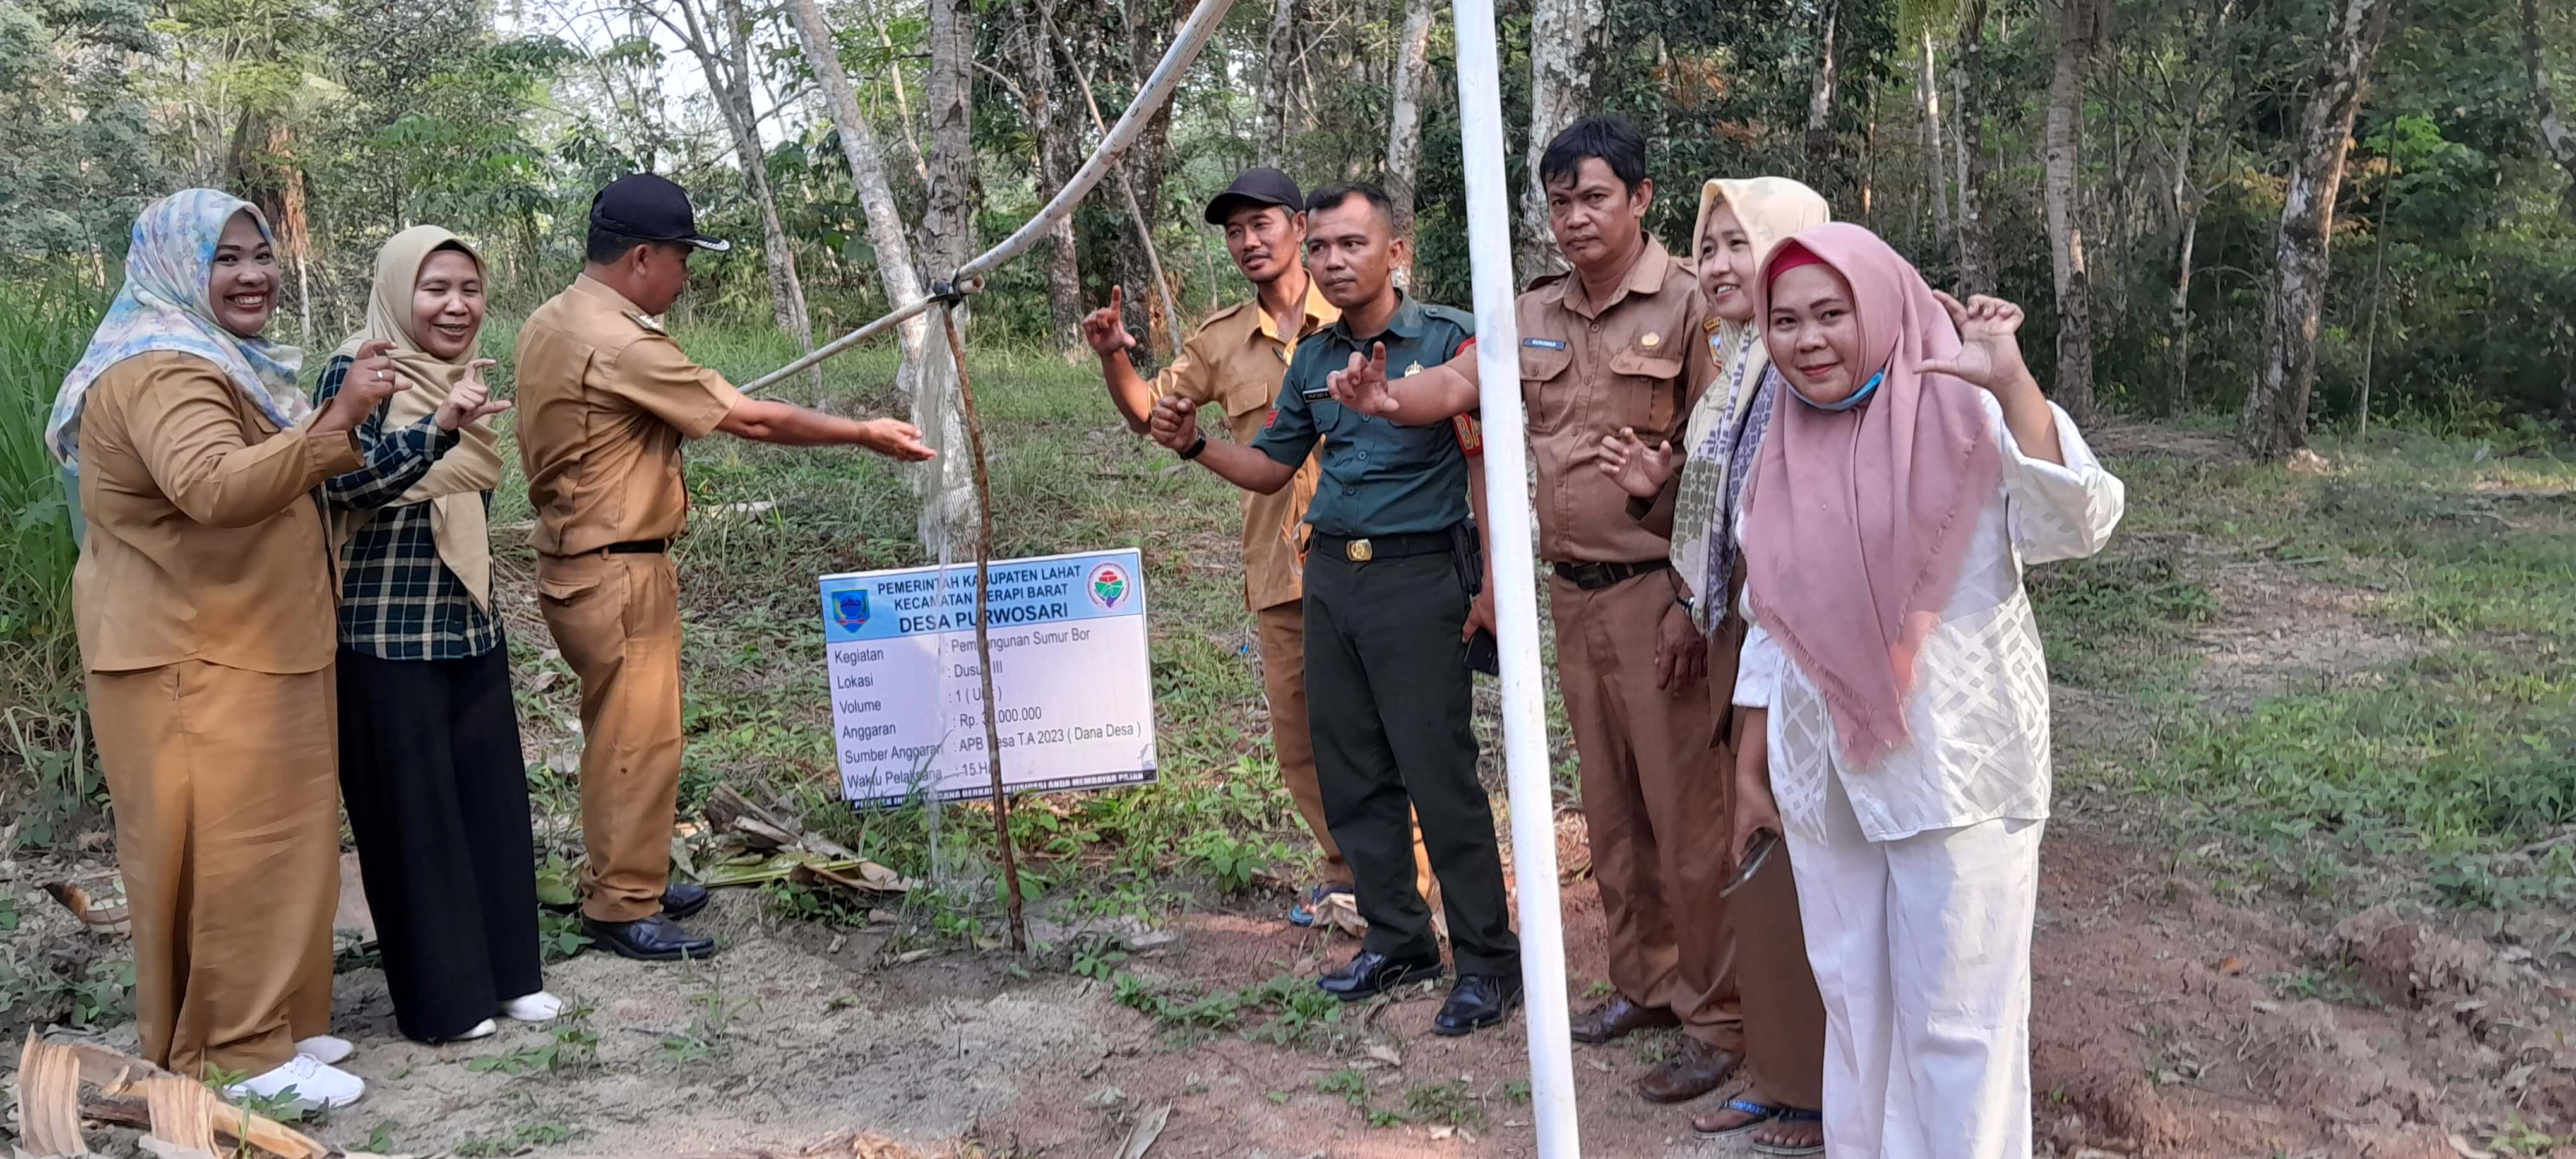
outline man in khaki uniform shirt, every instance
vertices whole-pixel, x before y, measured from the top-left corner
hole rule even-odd
[[[1268,420],[1299,340],[1338,321],[1341,313],[1316,289],[1300,261],[1306,226],[1302,195],[1293,181],[1275,168],[1248,169],[1206,206],[1206,223],[1222,227],[1229,253],[1255,290],[1255,298],[1219,309],[1185,340],[1176,358],[1150,381],[1137,374],[1126,352],[1138,343],[1121,321],[1123,292],[1113,286],[1109,305],[1085,318],[1084,335],[1102,359],[1104,381],[1129,427],[1141,435],[1158,399],[1175,394],[1197,405],[1220,404],[1234,442],[1250,446]],[[1312,458],[1276,493],[1244,492],[1242,545],[1246,601],[1255,616],[1275,754],[1285,784],[1324,858],[1321,881],[1291,909],[1292,924],[1312,925],[1318,905],[1331,894],[1350,892],[1352,872],[1326,825],[1307,713],[1301,567],[1305,514],[1317,487],[1318,466]],[[1416,826],[1417,887],[1428,897],[1434,884]]]
[[[1682,1025],[1687,1047],[1638,1081],[1639,1092],[1652,1102],[1683,1102],[1715,1090],[1741,1062],[1742,1030],[1733,972],[1733,946],[1719,893],[1727,878],[1729,853],[1707,835],[1726,832],[1727,755],[1717,734],[1719,715],[1705,687],[1706,645],[1688,615],[1689,592],[1669,564],[1669,541],[1630,515],[1627,494],[1598,467],[1600,441],[1627,428],[1649,444],[1680,439],[1692,404],[1715,375],[1699,344],[1711,312],[1691,270],[1641,229],[1654,189],[1644,175],[1643,138],[1615,117],[1580,120],[1554,140],[1541,163],[1555,239],[1574,270],[1539,280],[1518,299],[1522,385],[1535,475],[1540,555],[1553,565],[1550,595],[1563,694],[1578,753],[1584,810],[1608,928],[1612,997],[1572,1020],[1576,1040],[1601,1043],[1650,1026]],[[1335,387],[1347,402],[1405,424],[1434,421],[1475,407],[1478,370],[1471,355],[1385,386],[1381,368],[1362,367]]]
[[[583,925],[587,934],[623,956],[651,961],[709,956],[713,940],[690,936],[675,921],[705,906],[705,890],[668,881],[669,849],[681,763],[680,626],[675,572],[667,552],[686,524],[689,501],[682,470],[682,444],[719,430],[755,441],[801,446],[854,445],[909,462],[931,457],[912,425],[890,419],[852,420],[741,395],[720,375],[691,361],[656,320],[685,290],[692,249],[726,250],[727,243],[699,235],[684,191],[661,177],[636,174],[611,183],[593,200],[585,271],[572,287],[537,309],[520,331],[516,359],[521,454],[535,516],[540,606],[557,645],[582,684]]]

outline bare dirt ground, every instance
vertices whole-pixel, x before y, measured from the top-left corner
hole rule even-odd
[[[1067,972],[1063,955],[1022,966],[998,953],[921,954],[883,931],[776,922],[754,893],[730,891],[699,921],[730,948],[701,967],[646,967],[593,952],[549,968],[550,985],[593,1013],[552,1027],[508,1026],[494,1039],[435,1048],[396,1035],[379,973],[362,967],[339,977],[336,1030],[357,1040],[369,1099],[314,1130],[334,1145],[416,1155],[781,1156],[856,1132],[893,1143],[834,1144],[833,1155],[1113,1156],[1159,1115],[1154,1159],[1528,1155],[1533,1150],[1523,1032],[1515,1025],[1454,1041],[1427,1032],[1437,992],[1344,1009],[1340,1021],[1291,1046],[1252,1038],[1238,1026],[1187,1029],[1120,1004],[1114,983]],[[2573,925],[2563,912],[2378,909],[2327,921],[2306,901],[2217,881],[2139,800],[2070,783],[2048,833],[2035,957],[2034,1080],[2042,1153],[2058,1156],[2426,1157],[2547,1154],[2576,1129]],[[2368,611],[2369,595],[2310,566],[2164,531],[2122,545],[2130,556],[2182,559],[2216,596],[2217,611],[2186,634],[2214,704],[2240,706],[2307,675],[2405,660],[2430,644]],[[1121,968],[1169,993],[1202,995],[1315,972],[1350,952],[1349,942],[1286,927],[1284,893],[1222,899],[1201,892],[1166,928],[1173,940],[1134,955]],[[1577,1099],[1587,1153],[1608,1156],[1729,1155],[1737,1148],[1690,1140],[1687,1109],[1646,1105],[1629,1084],[1673,1044],[1669,1034],[1576,1051]],[[65,877],[114,892],[104,835],[70,858],[0,860],[0,892],[41,961],[70,974],[123,953],[114,936],[83,932],[35,886]],[[2145,711],[2118,689],[2059,689],[2060,742],[2121,751],[2146,742]],[[1577,1006],[1606,972],[1597,892],[1580,877],[1564,883],[1568,965]],[[2111,427],[2095,440],[2108,452],[2216,456],[2210,440],[2149,427]],[[1587,864],[1579,815],[1560,819],[1562,864]],[[596,1038],[596,1059],[543,1056],[567,1032]],[[131,1026],[101,1033],[107,1045],[131,1046]]]
[[[552,968],[555,989],[596,1006],[597,1064],[552,1073],[493,1065],[551,1042],[551,1028],[511,1027],[494,1039],[436,1048],[406,1042],[395,1033],[378,973],[364,968],[341,976],[336,1028],[362,1046],[351,1066],[372,1082],[370,1098],[317,1130],[350,1149],[371,1141],[412,1154],[684,1155],[799,1147],[860,1130],[936,1153],[979,1147],[991,1155],[1114,1156],[1140,1116],[1168,1106],[1155,1157],[1505,1156],[1531,1153],[1523,1035],[1516,1026],[1453,1041],[1427,1033],[1436,992],[1348,1009],[1333,1046],[1280,1046],[1232,1032],[1176,1032],[1116,1003],[1107,984],[1064,973],[1015,971],[1001,955],[956,955],[893,963],[865,931],[837,938],[810,926],[765,928],[748,896],[734,893],[714,911],[729,951],[700,968],[648,967],[593,953]],[[2566,991],[2532,966],[2531,953],[2376,911],[2325,931],[2219,901],[2168,871],[2171,856],[2133,844],[2081,808],[2049,837],[2035,968],[2035,1076],[2039,1131],[2054,1154],[2443,1157],[2494,1124],[2560,1122],[2576,1105]],[[1141,977],[1203,993],[1311,971],[1349,951],[1348,942],[1286,928],[1265,898],[1256,908],[1193,912],[1176,924],[1177,939],[1128,963]],[[1628,1086],[1671,1040],[1654,1038],[1576,1050],[1578,1103],[1587,1151],[1610,1156],[1733,1154],[1688,1138],[1686,1109],[1645,1105]],[[1597,896],[1587,880],[1566,887],[1569,970],[1578,987],[1605,974]],[[1428,1122],[1372,1121],[1353,1101],[1344,1072],[1363,1076],[1367,1110],[1409,1113],[1415,1089],[1458,1084]],[[2324,965],[2344,969],[2355,985],[2300,998],[2282,985]],[[130,1046],[130,1026],[104,1040]]]

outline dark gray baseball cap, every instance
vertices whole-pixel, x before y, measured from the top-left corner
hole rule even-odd
[[[1210,224],[1222,224],[1233,212],[1247,204],[1284,206],[1292,215],[1304,211],[1304,198],[1296,183],[1284,173],[1274,168],[1256,167],[1242,172],[1225,190],[1210,201],[1205,209],[1205,221]]]
[[[655,174],[634,174],[612,181],[595,195],[589,217],[592,225],[624,236],[647,241],[684,243],[715,252],[728,252],[731,243],[696,232],[694,214],[686,192],[674,182]]]

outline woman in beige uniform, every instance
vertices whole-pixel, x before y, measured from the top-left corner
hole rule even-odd
[[[365,1084],[316,1055],[345,1055],[349,1044],[327,1036],[338,847],[333,664],[335,641],[333,571],[317,486],[365,464],[351,430],[402,383],[377,348],[366,351],[334,405],[315,411],[296,387],[300,351],[262,340],[279,285],[267,225],[246,201],[196,188],[149,205],[135,223],[124,286],[56,400],[47,441],[74,478],[87,523],[73,594],[95,732],[113,804],[136,955],[136,1013],[145,1057],[186,1076],[228,1079],[228,1091],[334,1107],[357,1100]]]

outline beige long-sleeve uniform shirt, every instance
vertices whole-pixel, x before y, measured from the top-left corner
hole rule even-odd
[[[363,465],[353,434],[314,435],[311,417],[282,432],[210,361],[176,352],[150,352],[120,361],[100,376],[86,395],[82,413],[80,501],[90,524],[74,579],[75,618],[86,668],[99,672],[137,671],[192,660],[272,675],[310,673],[329,667],[336,649],[334,563],[321,507],[311,494],[323,481]]]
[[[1242,302],[1211,315],[1185,342],[1177,357],[1151,380],[1155,396],[1176,394],[1202,406],[1214,401],[1224,408],[1230,435],[1239,444],[1250,445],[1268,421],[1299,340],[1339,320],[1339,312],[1310,280],[1298,332],[1284,335],[1257,302]],[[1290,484],[1273,494],[1244,493],[1242,538],[1247,606],[1255,612],[1302,598],[1300,555],[1303,519],[1317,487],[1318,468],[1312,456],[1299,467]]]
[[[1714,378],[1714,368],[1699,347],[1709,309],[1688,267],[1650,237],[1623,278],[1604,301],[1593,301],[1580,277],[1569,273],[1541,280],[1518,297],[1519,356],[1528,434],[1535,471],[1539,553],[1546,561],[1637,563],[1666,557],[1669,540],[1628,513],[1628,495],[1597,467],[1601,439],[1629,426],[1648,444],[1680,438],[1692,406]],[[1472,382],[1481,380],[1473,355],[1448,363]]]

